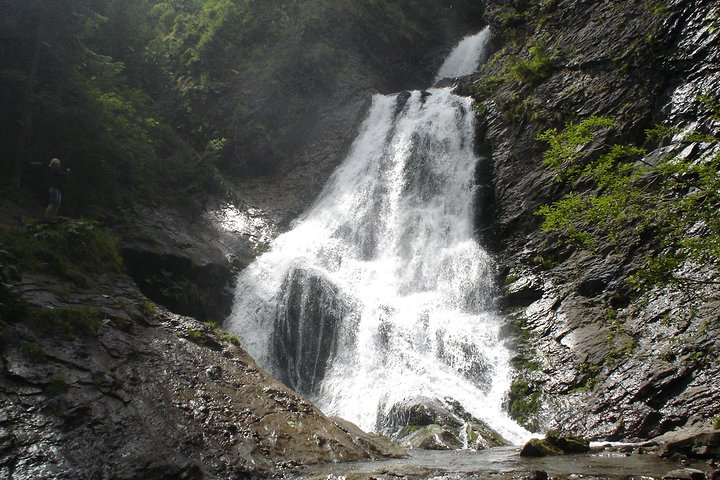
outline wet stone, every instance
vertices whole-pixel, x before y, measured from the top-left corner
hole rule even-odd
[[[704,472],[696,469],[686,468],[679,469],[673,470],[669,472],[663,476],[663,480],[705,480],[706,476]]]

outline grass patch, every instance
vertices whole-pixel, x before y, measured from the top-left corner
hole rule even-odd
[[[158,312],[158,310],[155,304],[147,300],[145,300],[141,305],[140,310],[143,315],[149,317],[155,316]]]
[[[572,389],[572,392],[586,392],[591,390],[598,384],[600,379],[599,376],[601,369],[601,365],[596,364],[589,362],[583,362],[578,369],[581,376],[581,380],[576,387]]]
[[[55,397],[67,393],[69,390],[70,386],[68,381],[64,374],[60,373],[56,373],[50,380],[44,389],[45,394],[50,397]]]
[[[22,343],[20,346],[21,353],[29,360],[34,363],[43,363],[47,361],[46,355],[43,349],[40,345],[33,343]]]
[[[186,333],[189,340],[195,343],[201,345],[205,345],[207,342],[207,338],[200,329],[189,328]]]
[[[91,279],[94,274],[110,272],[119,274],[125,270],[118,250],[116,237],[107,230],[98,226],[96,222],[85,219],[78,219],[49,223],[39,222],[29,226],[26,230],[10,230],[0,231],[0,240],[6,251],[6,255],[13,255],[13,265],[19,271],[37,271],[59,276],[69,280],[79,286],[88,287],[92,285]]]
[[[36,331],[44,334],[58,333],[66,338],[87,337],[93,337],[97,335],[100,326],[105,317],[102,311],[96,308],[90,307],[79,307],[73,308],[63,307],[61,308],[44,308],[32,309],[27,318],[28,325]]]
[[[530,58],[519,60],[509,68],[508,73],[510,77],[521,83],[536,86],[542,83],[550,77],[555,69],[555,58],[548,51],[544,44],[540,43],[529,48]]]
[[[216,321],[208,321],[204,322],[212,332],[216,335],[222,340],[230,343],[237,346],[240,346],[240,339],[235,335],[229,332],[222,330],[219,326]]]

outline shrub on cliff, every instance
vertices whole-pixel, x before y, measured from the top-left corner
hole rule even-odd
[[[538,213],[544,217],[543,231],[556,234],[566,241],[590,250],[611,246],[648,244],[651,248],[641,268],[630,277],[630,284],[638,290],[665,283],[703,283],[709,280],[691,277],[677,272],[687,263],[720,267],[720,141],[716,136],[692,134],[676,139],[677,145],[664,154],[649,156],[644,148],[628,144],[607,144],[602,141],[617,126],[612,119],[591,117],[581,122],[568,124],[562,132],[551,128],[537,137],[551,146],[544,154],[545,162],[571,190],[563,198],[540,209]],[[649,137],[666,137],[675,131],[670,128],[657,128],[647,132]],[[710,146],[698,150],[700,154],[681,154],[688,145],[699,142]]]
[[[93,276],[102,273],[119,273],[125,271],[117,246],[117,239],[107,230],[90,220],[80,219],[78,220],[63,220],[53,223],[36,223],[23,230],[10,230],[0,231],[0,240],[13,259],[12,266],[18,272],[41,272],[62,277],[82,286],[90,285]]]

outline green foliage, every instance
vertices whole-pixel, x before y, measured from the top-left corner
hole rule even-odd
[[[528,263],[533,266],[538,268],[539,270],[544,271],[551,269],[558,261],[551,255],[547,255],[537,254],[530,258]]]
[[[157,308],[155,304],[147,300],[145,300],[141,305],[141,313],[146,316],[150,317],[155,316],[158,312]]]
[[[720,154],[701,158],[667,155],[652,163],[644,162],[644,149],[631,145],[606,145],[597,143],[596,134],[614,127],[615,122],[608,118],[592,117],[577,124],[568,124],[564,131],[548,130],[537,137],[551,147],[544,154],[545,161],[561,181],[574,185],[573,190],[553,204],[541,207],[538,213],[544,217],[542,231],[557,234],[566,241],[592,251],[600,245],[615,248],[653,238],[652,251],[645,259],[643,267],[628,278],[630,286],[639,291],[662,283],[693,281],[676,275],[675,270],[686,262],[719,267],[720,262]],[[671,130],[655,128],[649,134],[654,138],[665,138]]]
[[[81,286],[91,286],[93,275],[106,272],[120,273],[125,270],[118,250],[116,237],[106,229],[102,228],[95,222],[83,219],[49,223],[42,222],[33,224],[24,231],[10,230],[0,232],[0,239],[13,254],[15,258],[15,268],[22,271],[40,271],[60,276],[72,281]]]
[[[609,332],[607,336],[608,341],[612,343],[612,347],[605,360],[605,365],[611,365],[618,360],[630,357],[636,346],[636,339],[630,335],[622,321],[618,317],[614,309],[608,309],[605,315],[605,319],[608,325]]]
[[[591,390],[599,383],[599,375],[601,370],[601,366],[590,362],[583,362],[578,369],[580,374],[580,383],[572,390],[576,392],[586,392]]]
[[[492,12],[498,22],[509,35],[511,39],[517,41],[522,37],[524,32],[532,31],[536,25],[540,26],[546,22],[549,13],[556,7],[558,0],[509,0],[498,5],[498,10]]]
[[[672,127],[658,124],[653,127],[653,128],[645,130],[645,135],[649,141],[654,141],[660,143],[664,142],[671,139],[675,135],[679,133],[677,129]]]
[[[663,16],[667,16],[669,13],[669,9],[670,5],[668,4],[667,0],[645,0],[643,5],[648,12],[659,15]]]
[[[0,34],[3,61],[0,65],[0,103],[6,107],[0,115],[0,130],[4,131],[0,145],[0,165],[7,177],[36,192],[46,191],[46,164],[51,157],[60,157],[72,171],[63,188],[63,211],[90,215],[105,214],[108,208],[131,203],[140,198],[161,198],[163,192],[177,181],[203,182],[212,171],[212,166],[196,167],[198,154],[182,140],[168,124],[165,97],[161,102],[151,96],[162,84],[162,69],[145,58],[146,46],[152,36],[146,11],[149,1],[123,2],[116,0],[59,0],[48,2],[9,0],[13,6],[3,10],[9,15],[3,24],[9,27]],[[177,175],[189,170],[189,175]]]
[[[203,332],[199,329],[193,328],[189,328],[186,332],[188,339],[197,344],[201,345],[205,345],[207,342],[207,338]]]
[[[20,345],[21,353],[28,359],[34,363],[43,363],[47,361],[46,355],[43,349],[40,345],[33,343],[27,343],[25,342]]]
[[[546,46],[542,43],[530,47],[529,52],[530,57],[527,59],[519,60],[509,68],[509,75],[517,81],[534,86],[539,85],[551,76],[555,68],[554,64],[555,62],[554,58],[547,50]]]
[[[720,95],[712,92],[706,92],[698,96],[698,100],[703,108],[710,116],[714,120],[720,122]]]
[[[547,130],[537,136],[537,139],[550,145],[543,155],[545,163],[555,172],[559,179],[563,181],[572,179],[578,175],[584,167],[579,161],[585,154],[582,149],[593,141],[598,131],[616,126],[615,121],[604,117],[592,116],[577,124],[570,122],[562,132],[555,128]]]
[[[471,95],[477,100],[485,99],[491,97],[504,82],[505,80],[499,76],[489,75],[473,83],[470,88]]]
[[[524,427],[533,433],[539,429],[537,416],[540,406],[540,393],[534,390],[526,379],[517,379],[512,383],[509,395],[509,412],[511,417]]]
[[[715,415],[717,416],[713,417],[712,424],[712,428],[716,430],[720,430],[720,415]]]
[[[225,331],[221,329],[217,323],[213,321],[202,322],[216,335],[222,340],[230,343],[234,345],[239,346],[240,342],[239,338],[235,335],[231,333]],[[206,340],[203,339],[203,341],[199,341],[193,340],[197,343],[202,343]]]
[[[52,397],[58,396],[68,392],[70,387],[69,383],[65,375],[61,373],[58,373],[53,375],[49,381],[45,386],[44,391],[47,396]]]
[[[67,338],[84,337],[92,337],[97,335],[100,326],[105,317],[101,310],[93,307],[63,307],[61,308],[41,308],[31,309],[26,320],[25,320],[30,327],[39,332],[45,334],[59,334]]]
[[[236,346],[240,346],[240,341],[239,337],[231,333],[227,332],[222,332],[218,335],[220,335],[221,340],[228,342]]]

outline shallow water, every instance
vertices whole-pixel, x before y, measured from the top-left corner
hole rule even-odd
[[[580,477],[609,478],[661,478],[672,470],[684,467],[679,463],[663,459],[651,454],[641,454],[604,451],[596,453],[537,458],[524,458],[519,455],[520,447],[500,447],[481,451],[460,450],[456,451],[439,451],[411,450],[409,458],[403,459],[312,466],[287,478],[314,478],[337,479],[344,477],[348,479],[375,478],[451,479],[482,478],[494,476],[515,476],[525,472],[540,470],[547,472],[550,477],[576,478]],[[696,464],[690,466],[702,470],[705,464]]]

